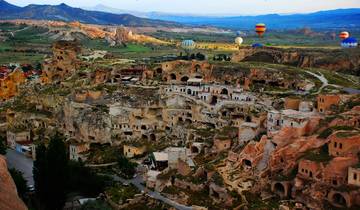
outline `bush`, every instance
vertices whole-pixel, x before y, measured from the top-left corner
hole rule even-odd
[[[5,142],[5,138],[4,138],[0,136],[0,153],[1,155],[5,155],[6,153],[7,147]]]

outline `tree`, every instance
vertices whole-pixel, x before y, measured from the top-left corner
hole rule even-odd
[[[26,198],[26,196],[29,190],[27,186],[27,180],[23,177],[23,173],[22,172],[17,170],[13,168],[11,169],[9,169],[9,171],[15,183],[19,197],[21,197],[22,200],[25,200]]]
[[[6,154],[7,146],[6,148],[5,138],[0,136],[0,153],[1,155],[5,155]]]
[[[136,172],[136,168],[137,164],[129,161],[126,157],[122,156],[118,159],[118,165],[122,174],[124,177],[129,179],[133,177]]]
[[[68,191],[72,191],[81,192],[83,195],[92,197],[100,195],[98,194],[102,192],[103,192],[106,184],[106,177],[98,175],[92,171],[91,170],[90,168],[83,166],[85,165],[81,162],[74,161],[70,161],[68,166],[69,170],[69,174],[72,175],[68,177]]]
[[[33,168],[33,173],[35,188],[35,192],[37,196],[40,200],[45,200],[46,198],[47,190],[46,182],[47,184],[46,165],[46,148],[44,144],[41,144],[36,147],[36,160],[34,161]]]
[[[52,209],[57,210],[62,208],[66,200],[66,190],[68,174],[68,160],[67,156],[66,147],[58,132],[50,141],[46,154],[47,162],[46,166],[47,184],[47,193],[45,202],[48,209]]]
[[[43,204],[45,209],[49,209],[56,210],[62,209],[65,202],[66,196],[66,190],[68,175],[68,160],[66,151],[66,147],[62,139],[58,133],[51,138],[48,148],[47,149],[43,143],[39,145],[36,150],[36,160],[33,167],[33,172],[35,184],[35,191],[42,204]]]

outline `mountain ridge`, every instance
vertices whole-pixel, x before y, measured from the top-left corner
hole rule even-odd
[[[246,29],[253,28],[254,24],[261,22],[266,22],[269,27],[276,29],[293,29],[306,27],[317,28],[354,28],[360,26],[360,8],[349,8],[345,9],[326,10],[308,13],[277,14],[275,13],[271,14],[253,15],[207,15],[185,14],[175,14],[160,12],[152,12],[126,11],[127,13],[141,15],[142,17],[178,22],[183,24],[196,25],[194,26],[205,25],[237,29]],[[97,10],[105,12],[110,12],[122,11],[102,4],[94,7],[89,7],[90,10]]]
[[[103,12],[93,11],[89,11],[78,8],[72,7],[68,5],[63,3],[58,5],[45,5],[31,4],[27,6],[23,7],[19,7],[11,4],[3,0],[0,0],[0,19],[4,20],[15,19],[23,19],[46,20],[71,21],[77,21],[90,24],[113,25],[138,26],[181,26],[181,24],[169,21],[150,19],[137,17],[129,14],[116,14]]]

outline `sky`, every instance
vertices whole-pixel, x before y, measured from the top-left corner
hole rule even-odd
[[[29,4],[55,4],[65,3],[71,6],[80,7],[90,7],[101,4],[114,8],[125,10],[148,12],[154,11],[159,12],[186,14],[235,14],[239,15],[264,14],[270,14],[277,13],[281,14],[294,13],[306,13],[323,10],[328,10],[342,8],[360,8],[360,0],[116,0],[46,0],[6,0],[10,3],[20,6],[25,6]]]

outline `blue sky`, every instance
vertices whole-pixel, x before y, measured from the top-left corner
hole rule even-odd
[[[281,13],[304,13],[322,10],[327,10],[341,8],[360,8],[360,0],[117,0],[66,0],[8,0],[8,2],[21,6],[24,6],[30,4],[54,4],[65,3],[71,6],[82,7],[89,7],[101,4],[111,7],[125,10],[144,11],[151,11],[177,13],[210,14],[258,14]]]

